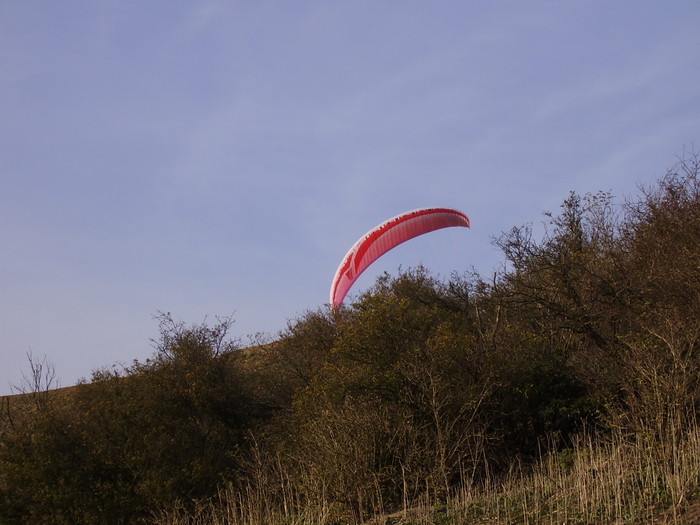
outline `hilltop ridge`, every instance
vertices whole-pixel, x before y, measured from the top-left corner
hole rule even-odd
[[[469,271],[442,281],[421,267],[382,276],[353,304],[332,312],[327,306],[297,317],[270,343],[241,350],[230,336],[231,318],[190,325],[161,314],[159,339],[152,358],[120,369],[97,370],[88,384],[3,399],[0,441],[0,522],[65,523],[312,523],[321,524],[404,523],[691,523],[696,521],[700,488],[700,427],[697,416],[700,393],[700,185],[697,156],[684,159],[636,200],[620,203],[607,193],[570,194],[557,214],[546,214],[543,237],[537,239],[531,226],[516,226],[493,241],[506,258],[503,267],[488,279]]]

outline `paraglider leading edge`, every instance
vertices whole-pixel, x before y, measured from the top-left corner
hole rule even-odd
[[[457,210],[449,208],[420,208],[396,216],[380,224],[361,237],[346,254],[338,268],[332,282],[330,293],[330,303],[333,310],[338,310],[348,292],[361,273],[377,259],[398,245],[420,235],[436,230],[449,227],[470,227],[470,219],[463,213]]]

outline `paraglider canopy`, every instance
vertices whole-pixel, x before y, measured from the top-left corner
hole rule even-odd
[[[390,250],[402,243],[420,235],[436,230],[449,227],[470,227],[470,220],[464,213],[450,208],[422,208],[401,214],[382,223],[371,230],[357,241],[343,258],[332,282],[330,293],[330,304],[335,311],[340,307],[346,295],[361,273],[376,260]]]

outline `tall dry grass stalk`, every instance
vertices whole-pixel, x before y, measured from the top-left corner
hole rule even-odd
[[[700,427],[695,423],[686,429],[674,429],[662,437],[653,439],[636,436],[626,436],[621,431],[602,439],[594,440],[589,433],[580,437],[573,449],[548,454],[531,471],[513,470],[502,479],[490,479],[481,487],[462,487],[452,510],[454,524],[481,523],[563,524],[632,523],[686,523],[684,516],[700,486]]]
[[[693,423],[686,428],[675,428],[663,435],[647,438],[618,431],[602,438],[585,433],[579,437],[573,448],[545,454],[540,462],[531,467],[514,467],[507,475],[491,476],[479,484],[465,484],[453,493],[447,502],[430,501],[425,496],[414,502],[405,502],[403,509],[385,515],[380,508],[366,508],[359,514],[339,504],[320,497],[310,501],[308,494],[323,494],[317,491],[303,491],[280,468],[276,469],[278,479],[236,487],[232,485],[222,489],[217,498],[189,513],[176,509],[159,519],[158,524],[297,525],[366,524],[426,525],[442,523],[454,525],[506,523],[511,524],[560,524],[687,523],[686,513],[700,489],[700,425]],[[267,491],[271,482],[278,484],[274,496]]]

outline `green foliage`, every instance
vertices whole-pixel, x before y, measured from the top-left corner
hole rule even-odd
[[[312,515],[320,523],[361,523],[382,512],[428,502],[449,510],[459,491],[504,478],[534,463],[578,477],[580,463],[612,434],[623,443],[643,443],[662,451],[676,451],[688,428],[695,428],[700,397],[700,162],[693,156],[684,159],[638,201],[617,205],[609,194],[569,195],[558,215],[547,214],[541,240],[529,226],[515,228],[496,239],[507,264],[488,281],[472,272],[441,281],[421,267],[393,275],[384,274],[357,302],[338,311],[310,311],[288,324],[276,339],[240,351],[228,337],[231,319],[189,326],[159,314],[160,335],[152,359],[121,369],[96,371],[91,383],[77,386],[60,398],[30,391],[22,406],[3,401],[0,419],[0,523],[134,523],[177,505],[183,515],[201,516],[202,502],[223,497],[223,508],[247,509],[247,524],[281,516],[293,523]],[[580,433],[594,428],[587,451],[581,449]],[[547,502],[532,515],[541,520],[550,510]],[[459,514],[432,512],[447,523]],[[687,493],[669,480],[667,492]],[[33,384],[44,384],[34,372]]]
[[[188,328],[162,315],[161,320],[162,335],[154,358],[145,363],[135,363],[123,373],[112,371],[96,371],[92,383],[77,386],[63,407],[38,415],[35,422],[10,434],[0,450],[6,506],[3,513],[20,521],[55,523],[127,523],[144,518],[158,508],[211,495],[223,480],[235,474],[238,450],[245,446],[247,433],[258,415],[254,401],[247,398],[238,379],[232,347],[223,339],[230,323],[227,319],[212,327],[201,325]]]

